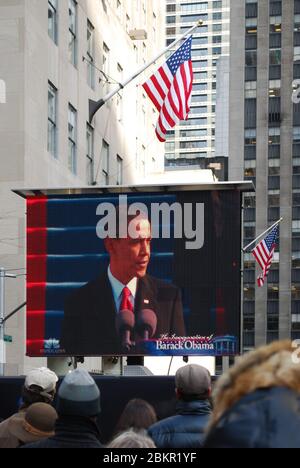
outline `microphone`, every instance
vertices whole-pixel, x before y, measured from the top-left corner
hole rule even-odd
[[[140,336],[142,336],[144,341],[148,340],[154,336],[156,331],[157,325],[157,316],[153,310],[149,309],[143,309],[138,313],[137,318],[137,330]]]
[[[131,338],[131,332],[133,331],[135,324],[135,317],[133,312],[129,310],[122,310],[117,315],[115,321],[116,329],[118,334],[121,338],[122,346],[125,351],[129,351],[133,345]]]

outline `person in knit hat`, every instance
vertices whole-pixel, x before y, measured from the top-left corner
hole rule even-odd
[[[10,429],[14,424],[19,425],[25,420],[26,413],[33,404],[37,403],[52,404],[56,390],[56,385],[58,378],[56,374],[46,367],[32,369],[27,375],[22,389],[22,399],[20,408],[18,413],[3,421],[0,425],[0,448],[14,448],[19,446],[20,442],[18,438],[14,436]]]
[[[66,375],[61,384],[58,391],[56,408],[58,415],[55,427],[55,434],[49,438],[32,444],[25,445],[23,448],[102,448],[99,430],[97,424],[97,419],[101,411],[100,402],[100,391],[94,380],[88,372],[82,369],[76,369]]]

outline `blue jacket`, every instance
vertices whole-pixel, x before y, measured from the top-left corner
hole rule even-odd
[[[296,392],[284,387],[274,387],[266,389],[259,389],[243,397],[231,408],[227,411],[210,431],[205,442],[205,448],[300,448],[300,396]]]
[[[150,436],[154,441],[158,448],[202,448],[204,436],[204,431],[207,425],[211,412],[211,406],[209,400],[186,402],[180,399],[177,404],[176,411],[177,415],[165,419],[151,426],[148,431]]]

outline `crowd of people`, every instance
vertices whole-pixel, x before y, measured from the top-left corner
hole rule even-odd
[[[99,427],[99,417],[101,421],[101,394],[96,382],[88,372],[82,369],[77,369],[67,374],[60,385],[53,405],[58,379],[55,373],[46,368],[35,369],[28,373],[23,386],[21,404],[18,412],[0,423],[0,448],[140,448],[157,449],[238,448],[300,448],[300,365],[296,357],[290,341],[281,341],[255,350],[238,359],[235,365],[218,380],[212,389],[211,377],[207,369],[195,364],[189,364],[178,369],[175,378],[176,414],[162,420],[158,420],[155,410],[148,402],[140,399],[134,399],[128,402],[122,413],[116,426],[112,440],[107,445],[103,444]]]

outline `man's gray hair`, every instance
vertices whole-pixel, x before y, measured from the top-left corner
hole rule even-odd
[[[115,438],[106,448],[149,448],[155,449],[156,447],[152,439],[148,436],[147,432],[143,430],[141,431],[137,431],[130,429],[127,431],[122,433]]]

